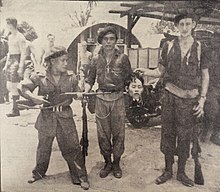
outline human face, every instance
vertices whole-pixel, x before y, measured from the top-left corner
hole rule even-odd
[[[130,96],[134,99],[139,100],[144,89],[143,86],[142,82],[138,79],[135,79],[135,80],[131,82],[128,88],[128,92]]]
[[[51,35],[47,37],[47,38],[49,42],[50,43],[54,43],[55,39],[55,37]]]
[[[177,25],[178,31],[179,29],[180,36],[185,37],[191,36],[191,33],[193,29],[194,29],[196,25],[195,21],[192,20],[192,18],[183,18],[185,19],[181,19]]]
[[[57,58],[51,60],[52,64],[52,66],[53,70],[59,73],[62,73],[67,71],[67,57],[68,59],[67,55],[62,55],[64,56],[61,56]]]
[[[113,50],[115,48],[116,42],[116,38],[114,34],[112,33],[107,33],[104,37],[103,36],[102,45],[105,51],[106,49],[106,51]]]

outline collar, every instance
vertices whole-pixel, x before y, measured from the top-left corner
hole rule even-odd
[[[116,48],[114,48],[114,52],[113,55],[118,56],[121,54],[120,50]],[[99,54],[103,56],[105,55],[104,49],[105,48],[101,47],[98,53]]]
[[[61,82],[65,79],[67,79],[65,78],[69,75],[68,74],[67,72],[62,73],[59,80],[58,84],[55,82],[53,77],[50,72],[46,71],[46,72],[45,76],[47,80],[48,80],[55,86],[60,85]]]

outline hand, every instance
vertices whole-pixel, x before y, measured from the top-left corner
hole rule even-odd
[[[146,68],[137,68],[133,71],[135,72],[139,72],[144,73],[145,69]]]
[[[6,73],[7,68],[6,65],[3,69],[3,72]]]
[[[201,97],[198,102],[198,105],[193,107],[194,112],[195,110],[194,116],[195,114],[197,118],[199,118],[204,116],[204,109],[205,99],[202,97]]]
[[[77,98],[75,99],[79,100],[82,100],[83,98],[83,93],[85,92],[80,92],[78,93],[77,94]]]
[[[31,98],[34,103],[38,105],[42,105],[40,104],[46,103],[50,104],[50,102],[49,102],[46,100],[45,100],[43,96],[35,96]]]
[[[23,78],[24,70],[21,68],[19,68],[17,72],[20,78]]]

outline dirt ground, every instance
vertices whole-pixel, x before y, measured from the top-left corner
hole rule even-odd
[[[94,115],[90,115],[88,111],[89,137],[89,155],[86,160],[88,174],[91,187],[88,191],[95,192],[185,192],[220,192],[220,148],[209,141],[201,145],[203,151],[200,159],[205,180],[205,186],[196,185],[192,188],[185,187],[179,182],[175,178],[176,169],[177,163],[174,164],[174,174],[173,179],[164,184],[159,186],[154,184],[154,179],[162,173],[164,167],[163,156],[159,150],[160,132],[160,125],[158,125],[160,118],[154,119],[149,122],[149,126],[141,129],[134,129],[126,123],[126,133],[125,152],[122,158],[121,165],[123,172],[123,178],[117,179],[110,175],[104,179],[99,178],[99,172],[104,163],[102,158],[99,152]],[[34,127],[34,123],[38,114],[38,110],[30,110],[22,111],[20,117],[8,118],[4,115],[11,107],[11,105],[1,104],[0,109],[1,141],[1,191],[8,192],[67,192],[71,191],[78,192],[83,191],[80,187],[72,184],[66,163],[62,157],[56,141],[54,141],[52,156],[46,178],[32,184],[28,184],[27,181],[31,176],[31,172],[35,164],[35,156],[37,144],[37,132]],[[72,106],[76,115],[75,119],[79,135],[81,136],[81,109],[79,101],[75,101]],[[194,161],[190,158],[187,163],[187,173],[192,179],[194,175]]]

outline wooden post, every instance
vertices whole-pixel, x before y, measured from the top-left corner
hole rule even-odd
[[[127,34],[125,39],[126,41],[127,48],[131,48],[131,33],[132,27],[131,29],[132,21],[132,16],[130,15],[126,15],[128,16],[127,19],[127,30],[128,28]]]

